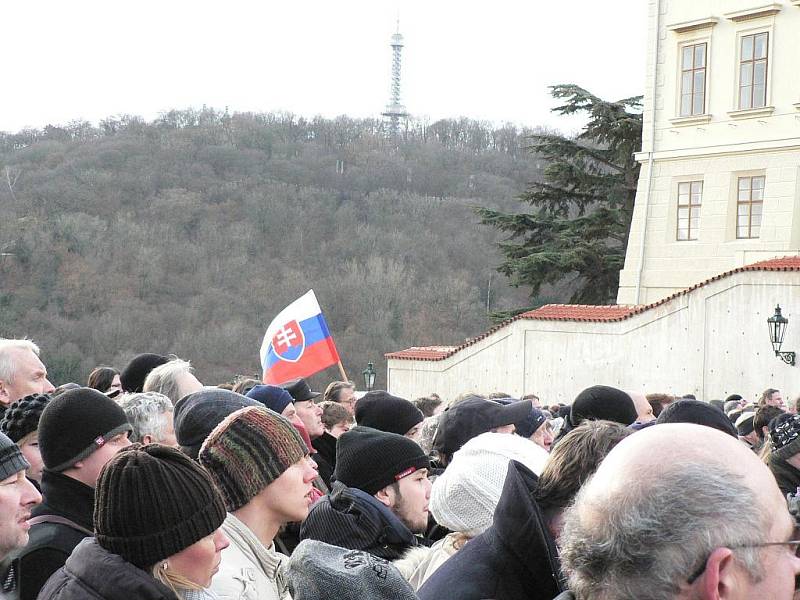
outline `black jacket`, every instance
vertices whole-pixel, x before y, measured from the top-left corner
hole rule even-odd
[[[168,588],[156,580],[148,573],[129,563],[118,555],[110,553],[99,545],[94,538],[89,538],[80,543],[66,562],[49,580],[39,595],[39,600],[177,600],[176,595]]]
[[[347,549],[365,551],[387,560],[394,560],[401,557],[408,549],[419,544],[419,539],[391,511],[372,496],[358,489],[345,487],[341,482],[335,482],[330,494],[320,499],[312,508],[308,516],[301,526],[300,539],[312,539],[321,541]]]
[[[776,456],[774,452],[769,456],[768,463],[768,467],[773,474],[780,490],[785,497],[788,494],[795,495],[800,484],[800,471],[788,463],[783,459]]]
[[[29,543],[20,551],[17,566],[18,587],[21,600],[35,600],[43,585],[54,572],[64,565],[73,550],[88,534],[72,527],[58,523],[42,523],[31,526]],[[42,481],[43,503],[32,510],[32,516],[53,515],[66,518],[88,531],[93,531],[93,519],[94,489],[61,473],[55,473],[44,470]]]
[[[318,464],[320,475],[330,489],[332,483],[331,478],[336,466],[336,452],[337,438],[329,434],[326,430],[323,435],[313,440],[312,443],[317,452],[313,457]]]
[[[489,598],[496,600],[551,600],[565,589],[561,581],[560,566],[555,543],[547,527],[541,511],[532,496],[538,482],[536,475],[520,464],[512,461],[504,485],[502,494],[494,515],[493,525],[481,535],[470,541],[435,572],[418,591],[419,600],[478,600]]]

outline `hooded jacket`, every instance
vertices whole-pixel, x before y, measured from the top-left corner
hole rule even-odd
[[[38,596],[39,600],[177,600],[176,596],[169,588],[158,581],[148,573],[126,561],[120,556],[109,552],[100,546],[94,538],[89,538],[82,541],[67,560],[65,565],[50,578]]]
[[[493,525],[482,534],[470,541],[436,571],[418,591],[419,600],[478,600],[489,598],[496,600],[551,600],[565,589],[561,579],[560,564],[555,543],[548,529],[541,510],[532,498],[538,479],[535,474],[519,463],[511,461],[502,494],[495,513]]]
[[[300,540],[311,539],[352,550],[361,550],[387,560],[394,560],[401,557],[408,549],[417,545],[419,540],[390,509],[385,506],[372,496],[361,490],[347,487],[340,482],[334,482],[332,492],[320,500],[314,505],[301,527]]]

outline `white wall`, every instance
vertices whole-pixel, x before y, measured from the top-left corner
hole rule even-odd
[[[783,349],[800,351],[800,275],[796,272],[743,272],[715,281],[624,321],[602,323],[526,320],[516,321],[443,361],[411,361],[395,359],[388,360],[389,392],[411,399],[437,391],[446,400],[468,391],[484,392],[503,391],[516,396],[535,392],[545,402],[570,402],[580,390],[597,383],[645,392],[692,393],[705,401],[735,393],[754,399],[767,387],[776,387],[789,396],[800,394],[800,367],[788,366],[774,356],[768,338],[766,320],[779,302],[790,321]]]

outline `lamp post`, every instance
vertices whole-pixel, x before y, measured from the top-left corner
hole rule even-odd
[[[373,363],[369,362],[366,369],[362,371],[362,373],[364,380],[366,391],[372,391],[375,382],[376,374]]]
[[[774,315],[767,319],[770,341],[776,356],[782,360],[787,364],[795,366],[795,352],[791,351],[781,351],[781,347],[783,342],[788,323],[788,319],[781,314],[781,308],[777,304]]]

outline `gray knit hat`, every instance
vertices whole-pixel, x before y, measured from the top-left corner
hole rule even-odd
[[[314,540],[302,540],[294,550],[287,564],[286,572],[292,600],[318,600],[322,598],[335,598],[339,600],[416,600],[417,596],[394,565],[390,562],[363,551],[349,550]]]
[[[246,504],[290,467],[309,453],[308,448],[294,426],[284,417],[262,406],[239,409],[228,416],[213,430],[201,447],[198,458],[200,464],[208,470],[222,494],[228,511],[233,512]]]
[[[4,434],[0,432],[0,481],[4,480],[21,471],[30,467],[30,465],[23,455],[18,446],[9,438]]]

